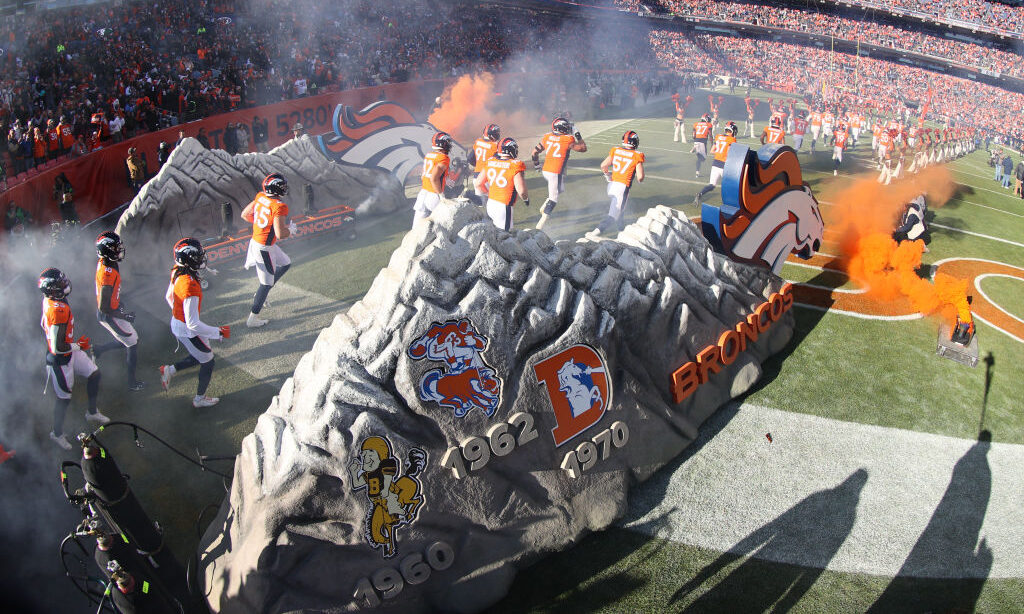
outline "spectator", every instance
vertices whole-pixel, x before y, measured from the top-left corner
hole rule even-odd
[[[293,138],[297,139],[305,134],[305,130],[303,124],[296,122],[292,129],[293,134]]]
[[[1007,152],[1002,162],[1003,176],[1002,184],[1005,189],[1010,189],[1010,182],[1014,175],[1014,164],[1012,158],[1008,152]]]
[[[1024,159],[1018,162],[1015,172],[1015,195],[1024,198]]]
[[[75,158],[83,156],[90,152],[84,136],[79,135],[76,139],[72,147],[71,154],[72,158]]]
[[[224,150],[230,155],[235,155],[238,151],[238,145],[237,134],[234,123],[229,122],[224,131]]]
[[[200,127],[195,138],[205,149],[212,149],[204,127]]]
[[[18,206],[14,202],[10,202],[5,213],[4,226],[6,232],[13,234],[20,234],[32,224],[32,218],[28,211]]]
[[[238,144],[238,151],[241,153],[248,153],[250,150],[250,136],[248,126],[243,122],[236,123],[236,128]]]
[[[265,152],[269,151],[267,126],[268,126],[267,120],[261,120],[257,114],[252,121],[252,130],[253,138],[257,151],[266,153]]]
[[[124,128],[125,122],[124,116],[122,112],[117,112],[114,117],[110,122],[110,131],[113,142],[118,143],[123,140],[123,134],[122,129]]]
[[[136,147],[130,147],[128,151],[128,156],[126,160],[130,186],[136,191],[140,190],[146,179],[145,174],[145,167],[142,158],[138,153]]]
[[[67,223],[79,223],[79,218],[73,204],[74,189],[64,172],[61,172],[55,180],[54,189],[54,198],[58,204],[59,211],[63,220]]]
[[[171,149],[168,143],[164,141],[161,141],[158,147],[158,172],[167,161],[171,153]]]

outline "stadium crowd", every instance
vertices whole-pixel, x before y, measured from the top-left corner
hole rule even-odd
[[[874,110],[875,114],[892,114],[905,107],[907,102],[919,106],[930,100],[930,118],[961,125],[975,126],[1003,136],[1002,140],[1019,149],[1024,133],[1020,119],[1024,114],[1024,95],[968,80],[895,63],[773,41],[754,40],[718,35],[656,31],[651,34],[651,43],[661,62],[682,73],[692,71],[695,66],[721,66],[725,73],[748,79],[764,88],[790,93],[801,98],[823,96],[831,102],[842,103]]]
[[[667,0],[664,4],[675,13],[719,20],[751,24],[828,36],[897,49],[901,49],[945,59],[978,68],[1005,73],[1018,77],[1024,77],[1024,56],[1004,50],[936,36],[912,28],[910,23],[905,27],[880,22],[874,19],[854,19],[806,10],[800,10],[778,6],[751,4],[731,1]]]
[[[480,69],[491,70],[510,64],[521,50],[537,55],[546,47],[561,67],[575,69],[650,66],[653,56],[640,35],[631,49],[594,44],[595,32],[588,22],[562,23],[558,18],[529,11],[478,9],[473,20],[460,18],[458,28],[450,28],[452,7],[395,0],[347,0],[326,4],[313,0],[299,0],[284,5],[266,0],[147,0],[143,2],[105,4],[0,17],[0,171],[15,176],[58,156],[83,153],[136,134],[227,111],[330,91],[413,79],[449,77]],[[616,88],[605,80],[604,96]],[[239,143],[239,150],[248,151],[249,143]]]
[[[1015,7],[984,0],[843,0],[841,4],[869,9],[880,9],[898,17],[929,17],[938,22],[968,27],[985,31],[1009,35],[1018,38],[1024,38],[1024,7]],[[728,2],[693,0],[614,0],[614,6],[633,12],[643,12],[649,7],[659,7],[665,11],[687,15],[708,16],[729,14],[732,10],[718,5],[736,3]],[[754,12],[759,6],[752,4],[741,4]],[[823,1],[822,5],[840,4],[839,0]],[[768,3],[771,10],[782,8]],[[806,9],[811,10],[812,6],[809,2]]]

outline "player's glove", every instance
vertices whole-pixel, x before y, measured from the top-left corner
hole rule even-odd
[[[221,340],[230,338],[231,332],[229,325],[219,326]]]
[[[574,134],[574,139],[578,142],[582,142],[583,140],[581,133],[577,130]]]
[[[83,335],[78,339],[77,343],[80,350],[84,351],[88,351],[91,347],[91,341],[89,337]]]
[[[288,225],[289,233],[293,235],[298,233],[297,232],[297,225],[296,225],[294,220],[290,220]]]
[[[533,166],[536,171],[540,171],[542,167],[541,166],[539,159],[535,158],[533,160]]]
[[[530,199],[525,197],[522,200],[524,204],[525,205],[523,206],[530,207]]]
[[[606,172],[604,173],[603,173],[606,180],[609,184],[612,180],[612,174],[607,172]]]

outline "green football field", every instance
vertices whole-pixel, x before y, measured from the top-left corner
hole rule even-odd
[[[1021,520],[1022,493],[1003,495],[1001,459],[1018,459],[1024,442],[1024,342],[983,322],[977,323],[982,362],[973,369],[935,355],[937,321],[867,319],[797,306],[794,340],[766,364],[765,377],[740,401],[743,407],[770,408],[779,432],[786,433],[786,416],[829,432],[869,433],[898,442],[925,440],[972,448],[982,429],[991,432],[992,447],[984,465],[993,476],[982,507],[973,509],[981,528],[964,538],[975,554],[991,547],[998,575],[965,569],[966,577],[856,572],[882,557],[877,552],[849,553],[833,548],[852,563],[834,570],[829,556],[818,557],[824,567],[788,562],[786,549],[777,546],[794,531],[773,531],[774,555],[737,538],[735,547],[708,547],[696,529],[680,539],[678,527],[644,528],[627,520],[523,569],[495,612],[604,612],[747,611],[863,612],[878,601],[878,611],[952,611],[1013,612],[1024,609],[1024,583],[1011,560],[1024,560],[1024,539],[1003,536],[990,515],[1007,514]],[[110,392],[122,376],[119,359],[104,356],[100,361],[108,387],[101,394],[103,410],[114,419],[138,422],[187,452],[231,457],[321,329],[363,295],[411,225],[410,211],[383,218],[358,220],[359,235],[353,242],[332,236],[286,247],[294,266],[270,296],[269,327],[251,332],[243,326],[256,279],[238,265],[222,268],[204,297],[203,321],[233,325],[233,338],[214,348],[218,361],[209,393],[223,399],[214,409],[192,409],[195,372],[177,374],[167,394],[160,389],[157,367],[183,357],[167,330],[163,275],[125,281],[127,302],[140,311],[140,375],[150,385],[131,398]],[[565,192],[544,231],[555,239],[578,240],[604,217],[608,204],[598,164],[627,128],[639,132],[647,179],[630,190],[627,223],[651,207],[664,204],[697,217],[694,195],[706,183],[710,162],[696,180],[690,146],[672,141],[672,102],[663,99],[628,112],[629,117],[577,122],[590,151],[571,157]],[[983,150],[948,165],[961,188],[956,198],[934,212],[932,238],[925,265],[951,258],[978,258],[1024,268],[1024,202],[994,182]],[[175,553],[187,559],[226,488],[219,476],[204,474],[143,437],[144,449],[136,448],[130,429],[111,429],[107,440],[144,506],[163,525]],[[833,177],[829,148],[800,156],[806,180],[817,193],[874,172],[868,134]],[[708,427],[701,441],[650,481],[665,485],[700,463],[700,472],[739,473],[736,457],[708,458],[718,428],[727,435],[730,421],[724,417]],[[995,275],[979,282],[986,296],[1014,318],[1024,318],[1024,279]],[[758,467],[763,491],[841,492],[805,482],[787,468],[800,461],[789,457],[788,465]],[[533,228],[546,190],[539,172],[526,172],[533,208],[515,207],[515,228]],[[787,263],[782,275],[789,280],[851,289],[844,276]],[[926,477],[948,494],[958,481],[949,465]],[[516,134],[524,160],[546,126],[538,124],[531,134]],[[728,514],[738,522],[764,513],[753,499]],[[840,441],[816,457],[813,448],[804,455],[824,466],[844,448]],[[919,532],[893,508],[891,522],[914,541]],[[636,500],[663,502],[669,495],[635,487]],[[80,412],[70,412],[66,429],[72,433],[84,428]],[[870,454],[862,453],[869,484],[878,476]],[[633,506],[630,519],[646,518],[653,509]],[[211,466],[230,475],[231,461],[212,461]],[[785,492],[777,492],[772,503],[786,510]],[[749,435],[764,449],[766,434],[760,430]],[[827,525],[831,510],[826,504],[816,516]],[[816,501],[810,493],[790,508]],[[718,188],[704,200],[721,202]],[[912,560],[915,550],[890,557]],[[974,548],[991,527],[990,541]],[[665,524],[679,523],[677,514],[664,518]],[[901,450],[910,459],[916,452],[908,447]],[[755,139],[740,140],[756,149]]]

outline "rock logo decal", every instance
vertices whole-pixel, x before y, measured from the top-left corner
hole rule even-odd
[[[418,448],[411,448],[408,453],[408,462],[403,473],[400,459],[394,456],[391,442],[384,437],[372,436],[363,440],[356,458],[348,465],[353,491],[364,490],[371,505],[367,513],[366,530],[366,541],[374,548],[381,548],[383,557],[390,558],[396,554],[396,530],[415,521],[417,512],[424,503],[421,485],[416,477],[426,465],[427,453]]]
[[[473,408],[479,409],[491,418],[500,403],[502,382],[494,370],[485,362],[482,354],[488,344],[488,339],[477,332],[473,324],[467,318],[433,323],[426,332],[409,346],[408,355],[414,360],[426,359],[443,363],[443,367],[431,370],[422,376],[419,386],[419,397],[425,401],[433,401],[442,406],[453,410],[455,417],[462,418]]]
[[[722,189],[722,207],[703,203],[701,215],[703,234],[716,249],[733,260],[766,267],[779,276],[783,263],[791,252],[807,260],[819,249],[823,235],[823,222],[818,204],[810,188],[803,182],[799,163],[795,150],[785,145],[765,145],[755,152],[737,142],[730,147],[724,170]]]
[[[557,424],[552,433],[556,446],[560,446],[582,433],[600,421],[611,402],[612,391],[604,359],[596,350],[588,345],[578,344],[541,361],[533,367],[538,382],[546,387]]]

